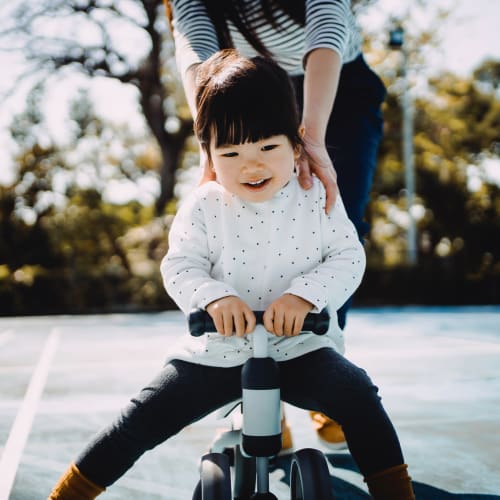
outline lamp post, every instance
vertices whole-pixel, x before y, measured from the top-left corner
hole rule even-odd
[[[404,30],[400,25],[390,31],[389,47],[393,49],[400,50],[402,54],[402,63],[401,70],[403,86],[401,101],[402,113],[402,154],[405,173],[406,199],[406,205],[408,218],[407,239],[407,263],[412,266],[417,263],[417,239],[416,224],[412,209],[414,204],[415,192],[414,158],[413,143],[414,130],[413,101],[410,90],[410,85],[408,77],[408,53],[404,41]]]

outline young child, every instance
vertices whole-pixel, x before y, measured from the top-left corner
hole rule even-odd
[[[268,332],[269,354],[280,363],[282,399],[298,407],[320,411],[342,424],[350,450],[375,499],[400,500],[415,498],[395,430],[381,404],[377,389],[365,372],[344,358],[342,332],[333,320],[327,336],[299,335],[306,314],[328,307],[333,314],[360,284],[365,264],[364,252],[339,196],[328,216],[324,211],[325,191],[318,180],[308,192],[301,189],[294,173],[294,163],[301,152],[300,126],[293,91],[287,75],[273,61],[259,56],[248,60],[233,50],[223,50],[206,61],[198,72],[196,134],[218,179],[196,189],[180,208],[169,233],[169,250],[160,266],[166,289],[186,314],[194,308],[205,308],[214,320],[218,332],[197,338],[187,337],[174,347],[162,372],[127,405],[114,423],[99,434],[70,467],[51,493],[50,499],[91,499],[115,482],[144,453],[217,408],[241,397],[240,376],[241,366],[251,355],[250,336],[255,326],[254,310],[264,310],[264,324]]]

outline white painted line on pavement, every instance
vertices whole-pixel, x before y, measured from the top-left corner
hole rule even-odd
[[[15,478],[26,442],[30,433],[34,417],[45,386],[51,363],[60,339],[60,331],[57,329],[53,329],[47,338],[37,365],[33,373],[23,401],[10,432],[1,457],[0,458],[0,500],[8,500]]]
[[[0,347],[1,347],[11,340],[14,336],[14,331],[12,330],[7,330],[0,333]]]

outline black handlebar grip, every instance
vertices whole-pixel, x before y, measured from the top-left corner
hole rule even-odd
[[[213,321],[210,315],[204,310],[200,309],[196,309],[189,314],[188,321],[190,334],[196,337],[200,336],[207,332],[217,332]],[[318,335],[323,335],[327,333],[329,326],[330,317],[327,310],[323,309],[320,313],[309,313],[304,320],[303,331],[314,333]],[[263,311],[254,311],[257,324],[262,324]]]

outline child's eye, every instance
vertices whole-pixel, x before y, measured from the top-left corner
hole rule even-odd
[[[261,148],[263,152],[264,151],[270,151],[278,147],[278,145],[270,144],[272,145],[266,145]]]
[[[229,152],[227,153],[223,153],[221,156],[230,158],[231,157],[239,156],[237,152]]]

